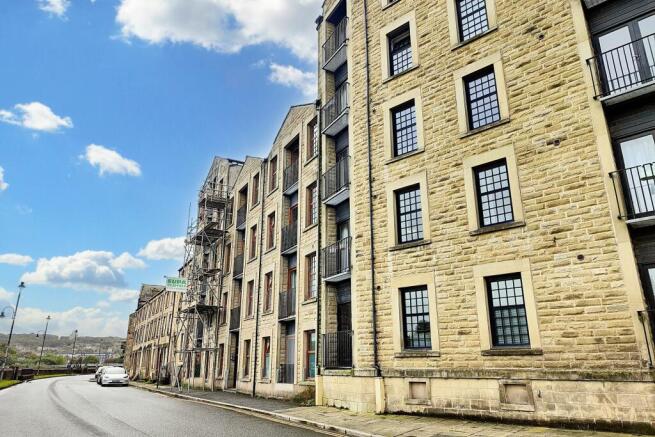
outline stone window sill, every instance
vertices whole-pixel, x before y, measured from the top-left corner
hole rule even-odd
[[[482,356],[532,356],[543,355],[543,349],[519,348],[494,348],[492,349],[482,351]]]
[[[421,240],[413,242],[400,244],[393,246],[389,248],[389,251],[396,251],[417,247],[423,246],[431,244],[431,240]]]
[[[510,122],[510,118],[508,117],[495,122],[473,130],[470,130],[464,133],[461,133],[459,136],[460,139],[466,138],[491,129],[506,124]]]
[[[315,297],[311,298],[309,298],[303,301],[301,304],[304,305],[315,303],[317,300],[317,298]]]
[[[267,310],[262,312],[262,316],[265,316],[273,314],[273,310],[271,309],[272,310]]]
[[[413,351],[411,350],[403,350],[405,351],[395,353],[393,358],[423,358],[440,357],[440,351],[422,350]]]
[[[386,84],[391,81],[397,78],[404,76],[413,71],[419,68],[420,64],[416,64],[404,71],[391,76],[386,77],[382,82],[382,84]]]
[[[314,154],[314,155],[306,160],[305,159],[304,165],[306,166],[316,159],[318,156],[318,154]]]
[[[451,51],[454,51],[460,48],[476,41],[483,38],[489,34],[495,32],[498,28],[499,27],[495,26],[480,34],[474,37],[456,44],[451,47]]]
[[[388,159],[388,160],[384,163],[388,165],[402,160],[406,158],[410,158],[410,157],[418,155],[424,152],[424,148],[420,148],[416,150],[405,154]]]
[[[312,223],[314,224],[307,225],[303,230],[303,232],[306,232],[312,229],[317,227],[318,225],[318,223]]]
[[[264,256],[265,255],[275,250],[276,248],[276,246],[275,245],[271,247],[266,249],[266,251],[264,252]]]
[[[422,405],[431,406],[431,403],[429,399],[405,399],[404,403],[408,405]]]
[[[392,1],[388,1],[382,8],[382,10],[385,10],[392,7],[393,6],[401,2],[399,1],[401,0],[390,0]]]
[[[260,383],[265,384],[270,384],[271,382],[270,378],[263,378],[259,380]]]
[[[517,228],[526,226],[526,223],[523,221],[516,221],[514,222],[503,223],[496,225],[488,226],[480,228],[469,233],[472,236],[482,235],[484,234],[491,233],[503,230]]]

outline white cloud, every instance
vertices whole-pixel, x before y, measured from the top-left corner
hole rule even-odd
[[[220,52],[233,53],[246,46],[267,43],[272,43],[287,48],[300,58],[306,60],[314,60],[316,56],[316,34],[314,21],[320,12],[321,0],[315,0],[127,0],[121,0],[115,20],[121,27],[121,34],[125,39],[138,38],[151,43],[189,43]]]
[[[33,102],[29,103],[18,104],[14,106],[14,111],[4,110],[0,109],[0,121],[6,123],[19,126],[36,131],[51,132],[55,132],[62,128],[73,128],[73,123],[71,117],[62,117],[55,114],[51,108],[40,102]]]
[[[67,10],[70,5],[70,0],[38,0],[39,8],[43,11],[59,17],[64,18]]]
[[[9,186],[9,184],[5,182],[4,177],[4,168],[0,166],[0,191],[5,191]]]
[[[139,292],[135,290],[113,290],[109,292],[109,302],[123,302],[135,300],[139,296]]]
[[[0,264],[7,264],[17,266],[24,266],[33,262],[32,257],[26,255],[22,255],[13,253],[7,253],[5,254],[0,254]]]
[[[151,260],[174,260],[181,261],[184,256],[184,237],[179,237],[175,238],[166,238],[158,240],[153,240],[148,242],[145,247],[138,252],[138,256],[141,256]]]
[[[0,302],[8,302],[13,300],[15,293],[10,292],[1,287],[0,288]]]
[[[296,88],[302,92],[304,96],[315,99],[317,90],[316,74],[312,72],[304,72],[297,68],[290,65],[282,65],[271,62],[269,80],[272,82],[288,87]]]
[[[133,256],[127,252],[122,253],[122,254],[110,261],[110,265],[115,268],[119,270],[132,269],[141,269],[146,267],[146,264],[141,260]]]
[[[101,145],[91,144],[86,148],[86,153],[80,158],[85,160],[95,167],[99,167],[99,173],[102,177],[105,173],[110,174],[120,174],[134,176],[141,176],[141,171],[140,166],[137,162],[124,157],[114,150],[105,147]]]
[[[35,270],[24,274],[21,279],[29,284],[41,284],[59,287],[66,287],[78,289],[96,290],[126,296],[123,292],[127,286],[124,277],[124,270],[135,268],[141,268],[132,256],[123,254],[117,257],[112,252],[87,250],[87,251],[78,252],[70,256],[59,256],[39,259]]]

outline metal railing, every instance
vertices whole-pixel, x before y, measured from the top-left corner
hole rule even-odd
[[[352,368],[352,331],[341,331],[337,332],[323,334],[323,367],[327,369],[342,368]]]
[[[637,166],[619,170],[610,173],[620,211],[620,218],[626,220],[632,220],[651,216],[655,216],[655,163],[648,163]]]
[[[324,129],[328,127],[348,108],[349,84],[346,82],[336,89],[335,94],[321,109],[322,125]]]
[[[230,311],[230,316],[229,329],[231,330],[235,330],[240,328],[241,310],[241,306],[233,308]]]
[[[286,167],[283,171],[283,191],[287,190],[291,187],[298,182],[298,176],[299,172],[298,161],[296,160]]]
[[[322,47],[323,49],[323,64],[326,64],[328,62],[347,40],[348,18],[349,17],[345,17],[334,27],[333,32],[324,43]]]
[[[290,384],[294,382],[294,376],[295,368],[294,364],[280,364],[278,368],[278,373],[277,382],[280,383],[290,383]]]
[[[352,237],[347,237],[323,249],[323,277],[327,279],[334,276],[350,272],[351,262],[350,264],[351,241]]]
[[[655,80],[655,34],[652,34],[599,54],[587,61],[594,79],[594,90],[597,97],[605,97],[620,93]]]
[[[288,250],[296,246],[297,246],[298,234],[298,229],[297,222],[289,224],[282,229],[282,246],[281,248],[283,252]]]
[[[279,293],[278,312],[278,319],[282,320],[296,315],[296,290],[293,288]]]
[[[244,254],[240,254],[236,256],[235,255],[234,261],[233,272],[233,276],[237,276],[243,274],[244,268]]]
[[[247,210],[247,204],[242,205],[237,211],[236,227],[239,227],[244,224],[246,220]]]
[[[229,193],[229,187],[225,184],[221,184],[207,183],[201,190],[199,194],[199,204],[207,203],[208,204],[217,204],[224,203],[228,199]]]
[[[327,199],[349,185],[350,182],[349,177],[349,172],[350,168],[349,157],[342,158],[332,167],[323,174],[323,181],[322,185],[323,189],[322,198],[323,200]]]

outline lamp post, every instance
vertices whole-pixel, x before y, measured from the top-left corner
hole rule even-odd
[[[46,318],[46,325],[44,333],[43,338],[39,360],[38,362],[36,375],[38,376],[40,371],[40,367],[43,353],[45,342],[47,335],[48,325],[51,318],[49,314]],[[37,332],[37,338],[39,334]]]
[[[12,321],[10,329],[4,357],[1,368],[0,373],[0,381],[3,381],[5,369],[8,358],[8,355],[12,337],[15,321],[16,316],[21,297],[22,291],[25,287],[24,282],[21,282],[18,287],[18,293],[16,305],[13,309]],[[4,309],[0,314],[0,319],[5,317]]]
[[[73,333],[74,334],[74,338],[71,356],[70,365],[71,373],[73,372],[74,360],[74,358],[76,343],[78,332],[77,328]]]

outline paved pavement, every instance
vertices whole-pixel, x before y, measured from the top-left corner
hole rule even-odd
[[[346,410],[324,407],[300,407],[286,401],[261,399],[231,392],[192,390],[170,390],[170,387],[162,387],[161,392],[189,397],[250,410],[255,409],[280,419],[303,423],[312,423],[324,429],[332,429],[355,436],[416,437],[462,437],[467,436],[502,437],[533,436],[548,437],[625,437],[629,434],[572,430],[507,424],[459,419],[404,415],[380,415],[356,413]],[[142,389],[155,390],[154,385],[138,384]]]
[[[168,397],[129,387],[101,387],[90,381],[88,375],[47,379],[22,384],[0,391],[0,436],[174,436],[252,436],[265,437],[272,436],[294,437],[323,435],[316,431],[295,427],[254,416],[206,405]]]

